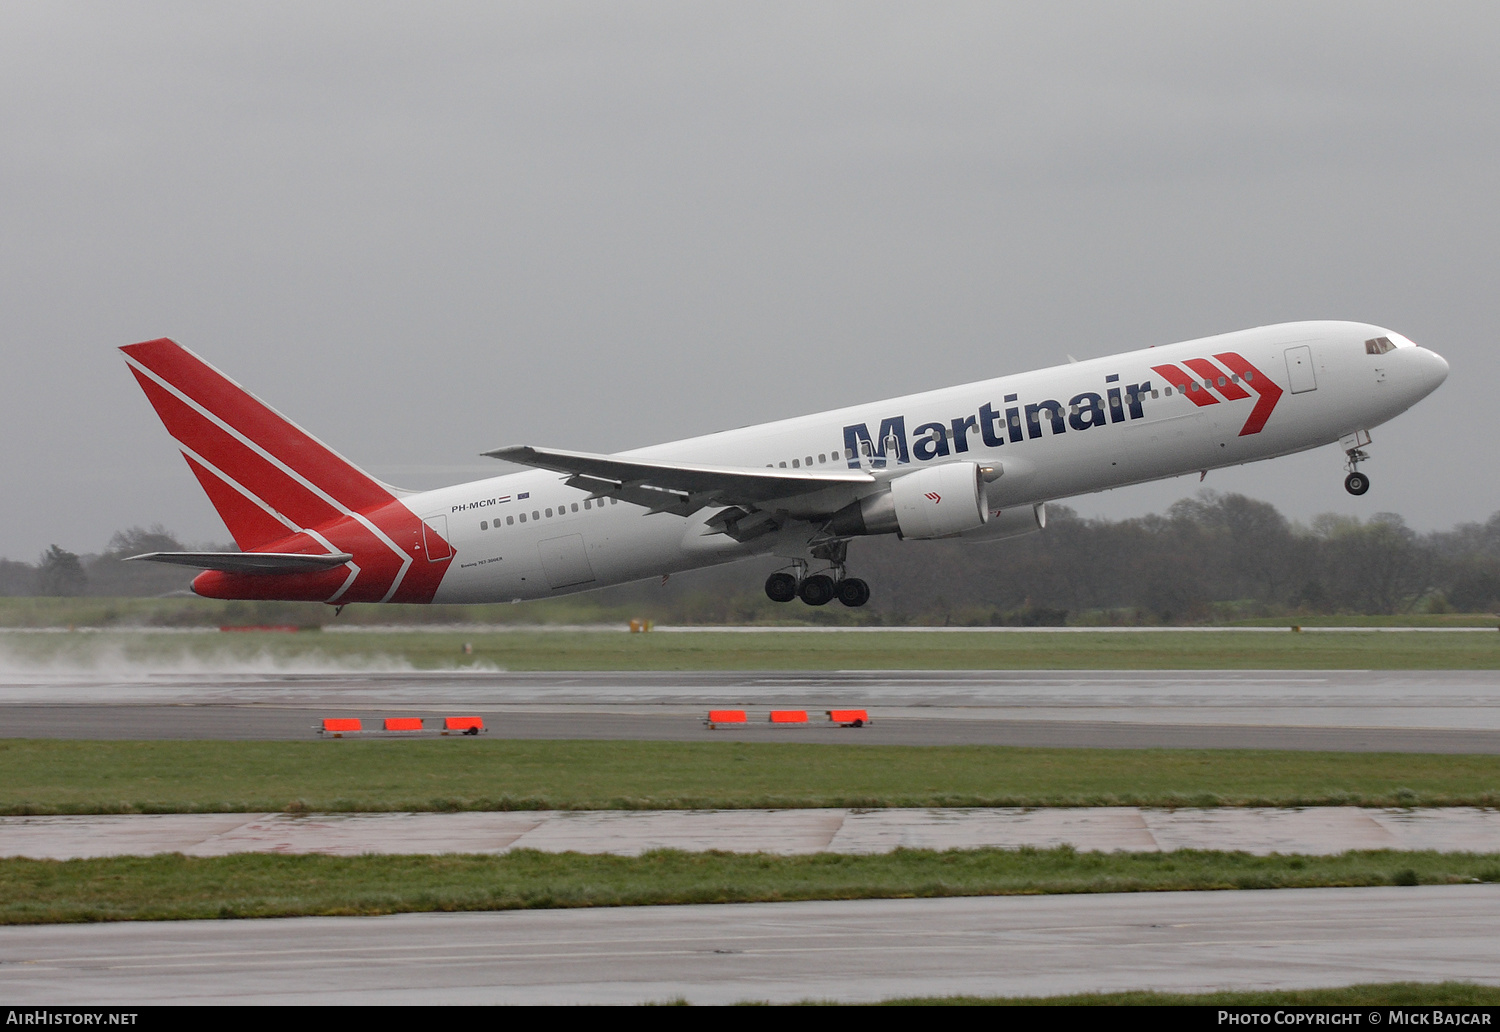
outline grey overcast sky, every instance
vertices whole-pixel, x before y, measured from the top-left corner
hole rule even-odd
[[[1336,448],[1210,475],[1206,486],[1269,500],[1291,516],[1396,511],[1421,530],[1486,518],[1500,506],[1486,412],[1496,404],[1497,253],[1500,249],[1500,7],[1492,3],[775,3],[195,3],[7,3],[0,6],[0,455],[0,555],[32,561],[49,543],[94,552],[119,528],[161,522],[191,543],[228,537],[113,347],[166,334],[186,344],[377,475],[413,488],[473,479],[496,469],[477,452],[513,442],[609,451],[1143,346],[1291,319],[1346,318],[1385,324],[1444,354],[1453,372],[1438,394],[1375,433],[1369,495],[1345,496]],[[1084,514],[1118,517],[1157,510],[1199,489],[1196,476],[1073,500]]]

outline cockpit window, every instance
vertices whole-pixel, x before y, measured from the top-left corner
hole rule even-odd
[[[1396,345],[1387,337],[1377,337],[1379,338],[1370,339],[1365,342],[1366,353],[1370,355],[1379,355],[1387,353],[1395,349]]]

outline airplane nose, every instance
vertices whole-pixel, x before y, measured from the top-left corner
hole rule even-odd
[[[1428,391],[1434,390],[1446,380],[1450,368],[1448,362],[1435,352],[1419,347],[1418,350],[1422,357],[1421,367],[1423,371]]]

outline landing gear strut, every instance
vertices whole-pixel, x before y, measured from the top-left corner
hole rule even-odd
[[[1345,479],[1345,488],[1351,495],[1358,496],[1364,495],[1368,491],[1370,484],[1369,477],[1358,470],[1359,463],[1368,459],[1370,455],[1362,449],[1372,441],[1368,431],[1360,430],[1339,441],[1345,450],[1347,475]]]

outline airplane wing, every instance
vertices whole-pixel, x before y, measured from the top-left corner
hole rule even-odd
[[[613,495],[658,511],[688,515],[704,506],[716,505],[763,509],[775,501],[809,494],[831,487],[858,487],[876,483],[876,477],[859,470],[822,471],[778,468],[728,467],[664,462],[519,446],[496,449],[482,454],[514,463],[569,474],[568,486],[592,491],[597,496]]]
[[[316,554],[253,552],[155,552],[128,557],[126,561],[144,560],[233,573],[251,573],[274,574],[315,572],[343,565],[354,557],[349,553]]]

